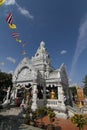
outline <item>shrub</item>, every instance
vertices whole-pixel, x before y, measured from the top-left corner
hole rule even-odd
[[[86,126],[87,124],[87,119],[84,115],[80,114],[75,114],[71,119],[71,121],[80,129],[78,130],[83,130],[85,124]]]

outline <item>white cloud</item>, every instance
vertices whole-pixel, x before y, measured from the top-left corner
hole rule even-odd
[[[8,6],[12,5],[16,5],[19,11],[22,15],[31,19],[33,19],[33,17],[27,9],[23,8],[20,6],[19,5],[15,0],[6,0],[5,5]]]
[[[62,50],[60,53],[60,54],[64,54],[68,52],[66,50]]]
[[[13,74],[13,70],[11,70],[7,73],[12,74]]]
[[[28,10],[25,9],[20,6],[16,3],[16,7],[17,6],[20,13],[26,17],[31,18],[29,19],[33,19],[33,17]]]
[[[70,83],[72,80],[71,78],[68,79]]]
[[[14,58],[10,57],[6,57],[7,60],[15,64],[16,62],[16,60]]]
[[[77,83],[72,83],[68,86],[71,87],[77,86]]]
[[[16,3],[15,0],[6,0],[5,5],[14,5]]]
[[[0,65],[3,66],[6,64],[4,62],[0,62]]]
[[[79,58],[82,53],[87,47],[87,17],[85,17],[83,22],[81,24],[79,29],[79,33],[77,41],[76,49],[74,55],[71,69],[71,74],[69,75],[73,76],[76,64]]]

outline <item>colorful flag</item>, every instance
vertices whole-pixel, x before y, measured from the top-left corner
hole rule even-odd
[[[26,42],[25,41],[22,45],[22,47],[25,47],[26,46]]]
[[[24,51],[22,51],[22,55],[25,55],[27,53]]]
[[[20,43],[23,41],[21,40],[17,38],[16,37],[16,41]]]
[[[14,29],[16,29],[16,25],[14,24],[8,24],[9,26],[9,28]]]
[[[23,41],[19,39],[20,34],[16,32],[13,32],[12,35],[12,37],[16,39],[17,42],[21,43]]]
[[[12,24],[13,22],[13,17],[11,12],[10,12],[6,19],[6,21],[8,24]]]
[[[10,12],[6,19],[7,24],[8,22],[9,28],[14,29],[17,27],[15,26],[17,25],[13,24],[13,16],[11,12]]]
[[[17,38],[21,35],[19,33],[15,32],[13,32],[12,35],[13,38]]]
[[[5,2],[7,0],[0,0],[0,6],[2,6]]]

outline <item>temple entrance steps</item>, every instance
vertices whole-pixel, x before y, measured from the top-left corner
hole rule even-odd
[[[71,117],[75,115],[76,114],[81,114],[82,113],[80,109],[75,105],[72,107],[68,105],[66,107],[68,111],[68,116]]]

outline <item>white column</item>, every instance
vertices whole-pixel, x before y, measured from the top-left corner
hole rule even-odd
[[[58,89],[58,100],[61,101],[60,106],[61,106],[61,110],[62,110],[66,112],[66,107],[64,103],[64,92],[62,86],[59,86]]]
[[[17,97],[17,93],[18,89],[16,88],[15,93],[15,97],[14,95],[15,99]]]
[[[46,85],[44,85],[43,90],[43,94],[44,104],[45,106],[47,102],[46,101]]]
[[[62,86],[58,86],[58,100],[62,102],[64,102],[64,94]]]
[[[35,111],[37,108],[37,84],[33,84],[32,89],[32,103],[31,107],[32,111]]]

